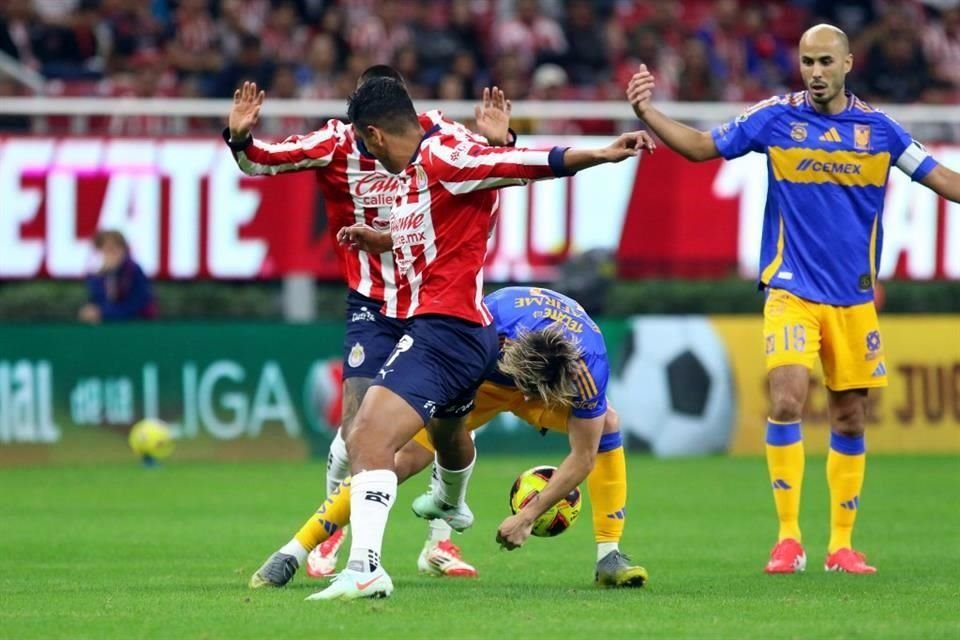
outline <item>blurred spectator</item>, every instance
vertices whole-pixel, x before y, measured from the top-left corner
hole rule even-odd
[[[103,72],[110,49],[110,31],[100,23],[98,0],[84,0],[73,5],[71,14],[61,15],[57,14],[54,22],[47,23],[40,30],[34,42],[35,53],[42,65],[42,73],[49,77],[68,78],[78,78],[86,76],[96,77]]]
[[[868,101],[906,103],[920,100],[932,86],[927,62],[918,31],[909,11],[903,7],[891,7],[882,25],[873,36],[873,43],[866,53],[866,62],[860,73],[859,94]]]
[[[30,120],[27,116],[9,115],[0,115],[0,130],[14,132],[26,132],[30,130]],[[0,99],[9,96],[11,97],[21,95],[15,82],[0,73]]]
[[[537,0],[516,0],[516,7],[514,17],[497,26],[494,35],[494,48],[499,53],[511,53],[517,56],[522,69],[528,72],[540,63],[560,61],[567,51],[568,44],[563,32],[557,21],[542,14]]]
[[[278,5],[271,11],[267,25],[260,35],[262,40],[262,46],[274,58],[275,62],[283,64],[296,62],[302,60],[308,41],[308,33],[306,28],[298,23],[298,17],[294,5],[289,1]]]
[[[711,73],[725,90],[722,98],[732,100],[740,100],[743,95],[738,81],[742,78],[745,67],[745,49],[740,30],[741,20],[737,0],[715,0],[711,17],[698,29],[697,36],[706,46],[706,53]],[[696,56],[689,44],[685,44],[685,59],[688,54]],[[685,91],[681,85],[680,91]]]
[[[156,310],[150,281],[139,266],[132,260],[127,243],[123,235],[117,231],[106,230],[98,232],[93,243],[100,255],[101,265],[97,272],[88,276],[87,283],[89,302],[79,310],[78,317],[83,322],[94,324],[105,322],[156,318]]]
[[[773,94],[783,93],[789,90],[789,80],[793,74],[796,63],[790,48],[777,37],[768,27],[769,23],[765,11],[766,7],[750,6],[742,12],[744,34],[743,39],[746,77],[744,81],[744,99],[750,101],[761,100]]]
[[[595,84],[609,75],[609,68],[603,27],[594,14],[591,2],[587,0],[572,0],[567,7],[567,16],[564,26],[564,32],[569,48],[564,61],[574,84],[580,85]]]
[[[365,55],[375,64],[389,64],[401,48],[412,43],[412,32],[402,20],[399,14],[400,6],[396,0],[381,0],[377,3],[375,12],[352,26],[350,38],[350,44],[353,52]]]
[[[274,63],[263,55],[261,41],[257,36],[245,35],[241,41],[241,50],[237,58],[221,70],[215,81],[215,95],[219,97],[231,97],[236,88],[245,80],[252,80],[265,90],[269,91],[274,69]]]
[[[460,46],[456,35],[450,28],[445,15],[440,11],[437,3],[432,0],[420,0],[417,5],[417,10],[412,26],[412,43],[418,59],[420,76],[426,84],[433,85],[437,84]]]
[[[337,97],[346,97],[337,92],[337,51],[335,41],[329,34],[322,33],[315,35],[311,42],[308,51],[306,61],[297,70],[297,80],[301,87],[301,97],[307,98],[326,99]]]
[[[815,0],[812,4],[812,12],[815,18],[812,23],[824,22],[835,25],[846,32],[853,39],[869,25],[875,21],[878,15],[874,0]]]
[[[38,28],[37,20],[29,0],[9,0],[4,4],[0,6],[0,50],[29,67],[36,69],[40,67],[33,50],[32,39],[34,34]]]
[[[219,52],[218,30],[206,6],[206,0],[180,0],[180,4],[175,15],[173,32],[170,36],[167,50],[173,67],[183,76],[198,74],[205,75],[214,73],[223,67],[223,59]],[[238,56],[249,55],[245,47]]]
[[[676,84],[677,88],[676,99],[682,101],[711,101],[720,100],[722,96],[721,79],[714,74],[711,68],[707,46],[701,38],[691,37],[684,41],[680,56],[680,70]]]
[[[932,22],[926,26],[923,36],[924,52],[930,65],[930,72],[932,80],[938,83],[941,88],[949,92],[945,99],[949,101],[956,101],[960,96],[960,6],[955,6],[941,11],[940,19]]]

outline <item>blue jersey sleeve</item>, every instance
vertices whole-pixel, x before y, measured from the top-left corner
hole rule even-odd
[[[780,111],[777,106],[780,102],[778,98],[772,98],[753,105],[732,121],[720,125],[711,130],[712,137],[721,156],[728,160],[742,156],[752,151],[759,152],[766,152],[770,127]]]
[[[881,113],[881,117],[888,129],[888,134],[887,138],[891,160],[896,166],[915,181],[921,180],[925,177],[936,167],[937,163],[925,148],[918,142],[896,121],[885,114]]]
[[[578,373],[575,377],[578,394],[574,401],[571,415],[584,420],[604,415],[607,409],[606,389],[609,377],[609,365],[606,356],[592,355],[588,354],[581,360]]]

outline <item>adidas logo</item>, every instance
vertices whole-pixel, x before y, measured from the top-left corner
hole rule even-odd
[[[772,484],[772,488],[775,489],[789,490],[793,488],[784,480],[782,479],[776,479]]]
[[[838,143],[842,141],[841,137],[835,128],[832,127],[818,138],[821,141]]]
[[[882,362],[877,365],[872,374],[872,377],[880,377],[886,375],[886,370],[884,365]]]
[[[841,502],[840,506],[844,509],[853,511],[858,509],[859,505],[859,496],[855,496],[854,498],[848,501]]]

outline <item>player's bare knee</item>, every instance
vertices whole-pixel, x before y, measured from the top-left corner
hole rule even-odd
[[[613,408],[608,406],[604,419],[603,434],[615,433],[620,430],[620,421],[618,413]]]
[[[804,402],[804,398],[797,393],[790,393],[788,389],[785,393],[774,393],[771,402],[770,418],[778,422],[794,422],[801,419]]]

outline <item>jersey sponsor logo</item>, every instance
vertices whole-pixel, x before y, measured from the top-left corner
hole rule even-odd
[[[390,231],[393,238],[394,248],[415,244],[425,243],[427,241],[426,232],[423,227],[426,217],[424,213],[415,213],[410,215],[399,217],[395,216],[390,219]]]
[[[359,322],[375,322],[376,318],[374,314],[368,310],[367,306],[363,306],[359,311],[352,314],[350,322],[352,323]]]
[[[870,150],[871,133],[871,129],[870,125],[856,124],[854,126],[854,147],[859,150]]]
[[[400,183],[399,179],[395,176],[372,171],[353,184],[353,195],[355,199],[359,200],[364,207],[370,207],[391,206],[394,202]]]
[[[592,410],[597,408],[599,402],[597,399],[592,401],[575,401],[573,404],[573,408],[581,410]]]
[[[355,343],[355,344],[350,351],[347,362],[350,367],[355,368],[363,364],[365,360],[365,351],[363,346],[359,343]]]
[[[861,151],[843,150],[809,149],[797,147],[790,148],[771,146],[768,153],[775,180],[801,184],[816,184],[831,183],[843,186],[858,187],[874,186],[881,187],[885,185],[890,167],[890,154],[886,152],[867,154]]]
[[[807,127],[808,123],[802,122],[794,122],[791,129],[790,138],[796,142],[802,142],[806,140],[808,135]]]
[[[780,271],[777,275],[776,277],[783,280],[792,280],[793,278],[793,273],[788,271]]]
[[[858,163],[836,162],[825,162],[809,158],[804,158],[796,167],[797,171],[808,171],[828,173],[855,174],[862,175],[863,166]]]

